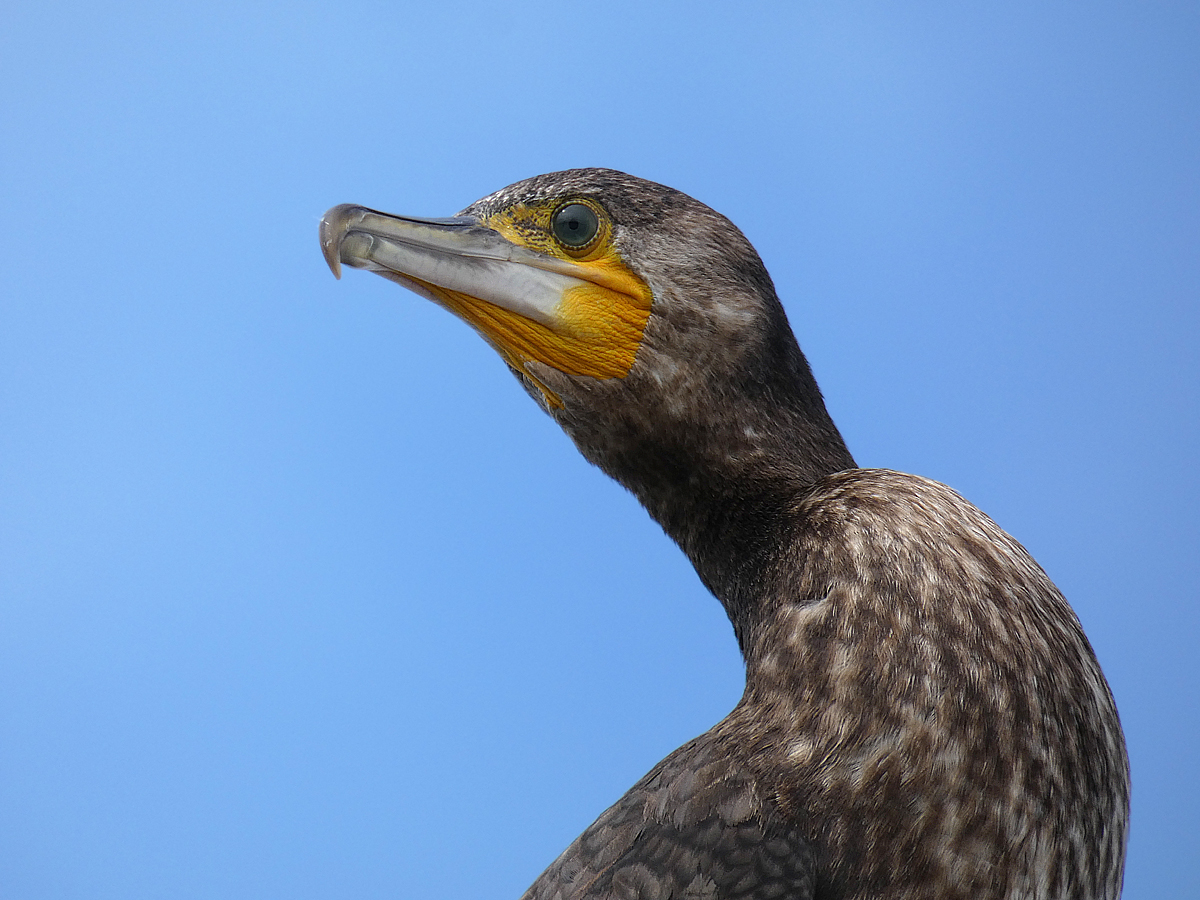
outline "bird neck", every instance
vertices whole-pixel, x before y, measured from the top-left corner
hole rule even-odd
[[[729,341],[719,354],[707,349],[713,336],[682,313],[705,304],[703,294],[691,304],[666,303],[661,321],[652,318],[635,367],[625,379],[579,381],[546,366],[530,366],[565,401],[561,407],[548,409],[585,457],[631,491],[693,563],[702,581],[725,606],[745,656],[757,626],[767,621],[782,561],[790,550],[797,504],[821,477],[857,467],[828,412],[810,368],[763,270],[761,321],[749,338]],[[674,345],[686,336],[692,341],[683,352]]]
[[[709,416],[703,428],[662,434],[637,450],[627,471],[612,474],[633,491],[652,516],[689,557],[703,583],[721,601],[733,625],[744,657],[755,633],[771,616],[783,565],[791,556],[797,505],[819,479],[856,466],[829,416],[813,383],[810,391],[797,391],[804,404],[779,404],[780,393],[767,391],[776,402],[740,402],[726,417]]]
[[[734,628],[743,656],[747,653],[758,626],[769,614],[766,607],[777,564],[782,556],[792,493],[775,485],[752,487],[734,484],[716,485],[711,483],[668,498],[641,496],[642,502],[691,561],[700,579],[722,604]]]

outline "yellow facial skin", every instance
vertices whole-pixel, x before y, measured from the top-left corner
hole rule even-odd
[[[581,282],[565,290],[555,311],[555,322],[551,327],[485,300],[424,283],[428,290],[436,294],[446,307],[484,334],[513,367],[533,379],[551,406],[562,407],[561,399],[529,372],[526,363],[534,360],[571,375],[610,378],[625,377],[633,365],[651,309],[652,294],[648,286],[626,266],[612,246],[612,223],[602,208],[585,200],[570,200],[530,206],[518,203],[479,222],[514,243],[573,264],[570,273]],[[598,233],[581,254],[562,245],[554,237],[550,226],[554,212],[572,202],[584,203],[595,211],[601,225]]]

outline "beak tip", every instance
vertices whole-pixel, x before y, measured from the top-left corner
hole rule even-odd
[[[350,220],[354,212],[361,209],[351,204],[342,204],[329,209],[322,218],[319,227],[319,236],[323,257],[336,279],[340,280],[342,273],[340,254],[341,245],[350,227]]]
[[[325,255],[325,260],[336,280],[340,280],[342,276],[342,269],[340,260],[327,253]]]

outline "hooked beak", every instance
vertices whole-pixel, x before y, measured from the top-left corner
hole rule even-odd
[[[475,217],[425,218],[398,216],[344,203],[329,210],[320,222],[320,239],[324,258],[337,279],[341,277],[341,265],[370,270],[445,305],[442,297],[427,290],[431,286],[487,302],[556,330],[564,324],[557,312],[563,298],[571,289],[595,283],[595,274],[579,264],[558,259],[513,243],[497,232],[480,224]]]

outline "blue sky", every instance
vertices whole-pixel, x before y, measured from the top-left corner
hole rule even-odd
[[[1200,896],[1198,471],[1200,276],[1200,8],[1193,3],[760,3],[740,4],[340,3],[68,4],[10,3],[0,35],[0,240],[7,269],[0,292],[0,893],[6,898],[516,897],[569,841],[659,758],[724,715],[740,695],[741,667],[728,623],[680,554],[623,491],[587,465],[467,326],[383,280],[354,271],[336,283],[321,260],[315,232],[321,212],[340,201],[435,217],[529,174],[605,164],[681,188],[733,218],[763,254],[836,418],[858,460],[948,482],[1026,544],[1073,603],[1114,686],[1134,769],[1134,819],[1125,897]]]

